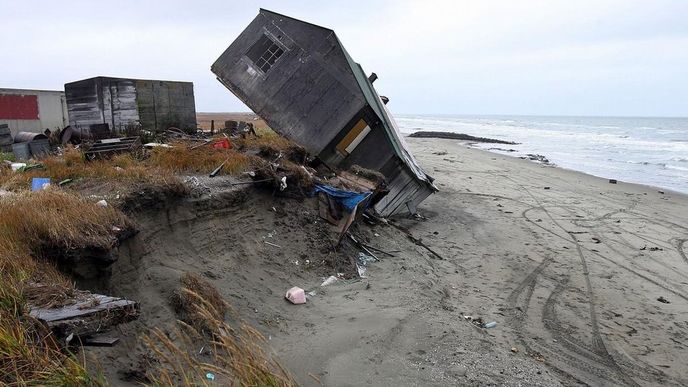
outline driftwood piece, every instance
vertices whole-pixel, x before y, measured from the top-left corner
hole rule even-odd
[[[71,334],[75,336],[83,336],[92,335],[103,331],[112,326],[136,319],[139,314],[139,302],[97,294],[89,294],[84,298],[71,304],[53,308],[45,308],[33,307],[30,311],[31,316],[46,323],[49,328],[59,337],[65,337]]]

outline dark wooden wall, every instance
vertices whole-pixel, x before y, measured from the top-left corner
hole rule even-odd
[[[184,129],[196,127],[195,102],[193,92],[193,84],[189,82],[181,82],[123,79],[119,78],[98,77],[65,84],[66,101],[71,125],[78,130],[88,130],[90,125],[107,123],[112,130],[121,131],[131,126],[139,126],[148,130],[163,130],[173,126]]]
[[[263,10],[229,47],[212,66],[212,71],[217,75],[218,79],[273,128],[288,138],[302,145],[312,154],[319,155],[355,114],[365,106],[364,99],[348,66],[335,35],[329,30],[267,12]],[[286,51],[266,74],[262,72],[244,54],[264,34],[271,36]]]

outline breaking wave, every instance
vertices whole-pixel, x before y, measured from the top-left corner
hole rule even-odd
[[[408,134],[421,130],[441,131],[463,133],[474,136],[494,138],[521,143],[512,147],[518,151],[509,154],[519,156],[531,153],[544,155],[557,165],[603,177],[667,188],[688,193],[688,160],[688,118],[630,118],[608,117],[556,117],[490,116],[414,115],[396,115],[401,131]]]

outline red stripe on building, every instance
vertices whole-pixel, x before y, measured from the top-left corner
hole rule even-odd
[[[26,95],[4,94],[0,94],[0,119],[34,120],[39,119],[38,100],[37,95]]]

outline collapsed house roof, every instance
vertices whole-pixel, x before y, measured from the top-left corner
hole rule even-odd
[[[380,214],[386,216],[404,212],[415,212],[415,206],[432,193],[437,191],[432,178],[426,174],[409,151],[390,113],[361,66],[352,59],[333,30],[270,11],[261,9],[258,15],[212,66],[212,70],[223,84],[256,113],[266,120],[269,126],[286,137],[300,144],[328,165],[341,168],[357,165],[381,172],[389,183],[389,194],[374,207]]]

